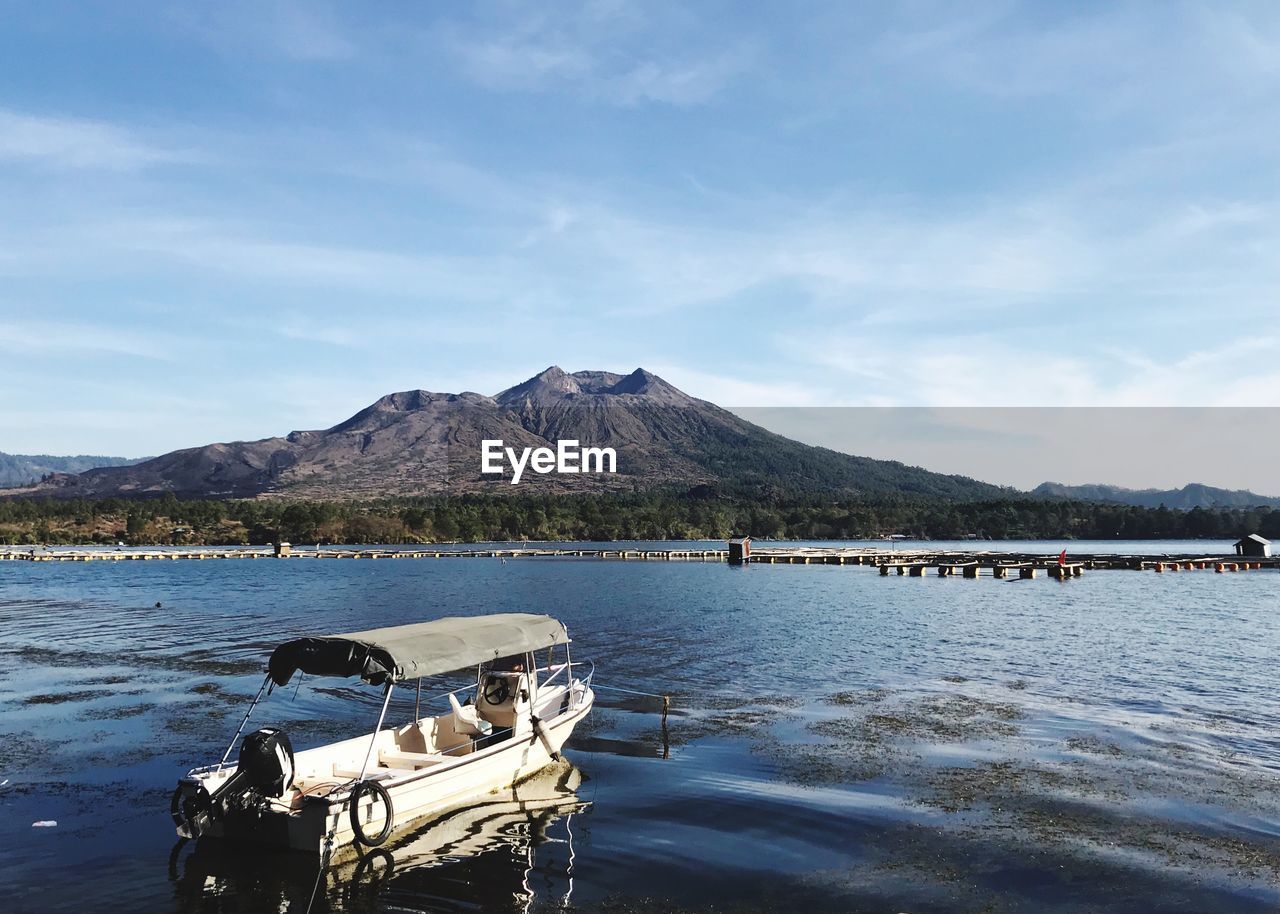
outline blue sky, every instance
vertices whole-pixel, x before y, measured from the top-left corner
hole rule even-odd
[[[547,367],[653,370],[690,392],[728,406],[1280,405],[1280,206],[1280,7],[1272,3],[624,3],[336,4],[259,1],[252,3],[7,3],[0,15],[0,425],[0,451],[135,454],[331,425],[392,389],[495,391]]]

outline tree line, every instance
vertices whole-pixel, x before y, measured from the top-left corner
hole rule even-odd
[[[1079,501],[1012,498],[976,501],[952,501],[914,496],[854,496],[842,498],[692,490],[601,495],[440,496],[361,501],[243,500],[181,500],[172,495],[142,500],[73,500],[35,499],[0,501],[0,545],[97,543],[227,545],[277,542],[340,544],[465,542],[537,540],[595,541],[689,539],[722,539],[739,532],[774,539],[865,539],[897,534],[926,539],[1225,539],[1253,533],[1280,540],[1280,511],[1268,508],[1176,510]]]

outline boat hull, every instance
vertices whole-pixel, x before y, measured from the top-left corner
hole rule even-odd
[[[392,837],[421,826],[435,816],[472,804],[535,775],[552,763],[576,726],[591,710],[594,696],[587,687],[573,707],[540,724],[541,735],[533,728],[520,728],[507,739],[421,770],[394,771],[384,768],[370,769],[367,778],[380,782],[391,798],[393,813]],[[331,856],[357,842],[352,826],[349,791],[343,790],[326,795],[303,795],[287,809],[275,804],[265,809],[229,814],[207,830],[208,836]],[[366,834],[373,835],[383,830],[385,811],[383,801],[367,790],[360,798],[356,813]],[[183,785],[194,790],[194,782]]]

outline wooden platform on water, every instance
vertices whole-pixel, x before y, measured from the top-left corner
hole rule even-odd
[[[1280,558],[1251,558],[1225,555],[1069,554],[1069,560],[1059,565],[1058,555],[983,551],[918,551],[886,550],[864,547],[800,547],[770,546],[753,549],[750,564],[848,565],[877,567],[881,576],[921,577],[927,574],[949,577],[1035,578],[1041,574],[1060,579],[1079,577],[1087,570],[1147,570],[1164,573],[1211,569],[1219,573],[1280,568]],[[725,549],[674,549],[491,547],[444,549],[424,547],[353,548],[333,547],[295,547],[277,554],[271,546],[226,548],[208,547],[97,548],[91,547],[0,547],[0,561],[69,562],[170,561],[249,559],[300,560],[331,559],[378,560],[495,558],[506,559],[561,558],[654,561],[726,562],[729,554]]]

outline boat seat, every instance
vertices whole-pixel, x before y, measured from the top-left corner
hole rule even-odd
[[[342,763],[333,763],[333,776],[347,780],[354,780],[360,776],[359,764],[348,767]],[[365,780],[382,780],[391,777],[393,773],[389,771],[379,771],[372,768],[365,773]]]
[[[492,723],[479,717],[477,709],[474,705],[460,705],[455,694],[450,693],[448,697],[453,711],[453,729],[455,734],[479,737],[487,735],[492,731]]]
[[[378,758],[380,764],[390,768],[416,770],[440,763],[443,759],[440,755],[386,749],[379,751]]]

